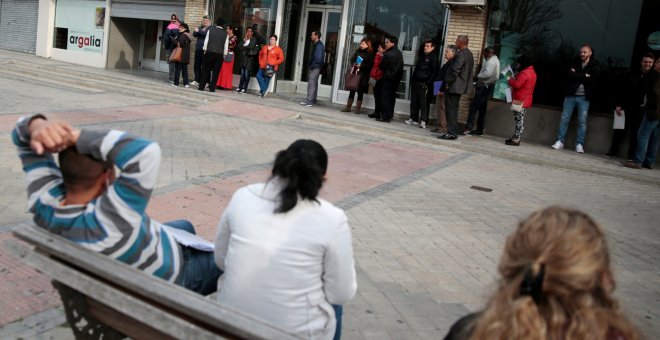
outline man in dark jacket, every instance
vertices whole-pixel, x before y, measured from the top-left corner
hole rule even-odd
[[[637,149],[632,161],[622,162],[624,166],[637,169],[642,168],[652,169],[655,163],[660,136],[660,102],[660,57],[655,59],[654,70],[649,72],[648,76],[645,79],[645,86],[646,104],[644,108],[644,114],[638,132]]]
[[[584,45],[580,48],[579,57],[574,60],[569,71],[569,82],[566,89],[566,96],[564,102],[559,129],[556,142],[551,147],[555,149],[563,149],[565,138],[570,120],[574,109],[577,105],[578,115],[578,128],[575,149],[576,153],[584,153],[584,143],[586,135],[588,110],[592,98],[594,94],[594,86],[600,73],[600,68],[599,64],[593,57],[593,49],[588,45]]]
[[[410,118],[404,122],[410,125],[415,125],[419,124],[419,127],[424,129],[429,120],[429,114],[430,104],[433,94],[433,82],[439,69],[439,60],[435,50],[435,44],[431,39],[424,42],[423,54],[419,56],[416,64],[412,73],[410,91],[411,91]],[[421,121],[419,114],[421,108]]]
[[[318,79],[320,75],[321,69],[324,63],[325,55],[325,48],[323,43],[321,40],[321,32],[312,31],[311,34],[312,47],[309,61],[308,76],[308,83],[307,96],[306,100],[300,102],[300,105],[311,107],[316,104],[318,89]]]
[[[474,64],[474,60],[473,55],[468,48],[469,38],[465,35],[459,35],[455,42],[458,52],[452,64],[445,77],[445,81],[447,88],[445,95],[445,101],[447,124],[447,133],[440,135],[438,138],[442,139],[453,140],[457,139],[458,131],[458,124],[457,126],[459,102],[462,94],[467,93],[472,83]]]
[[[384,74],[380,80],[382,82],[381,89],[381,117],[376,119],[377,121],[389,123],[393,117],[396,100],[396,91],[403,74],[403,56],[401,51],[397,48],[398,38],[395,36],[390,36],[385,39],[386,50],[383,54],[383,57],[379,67]]]
[[[215,88],[222,65],[227,44],[227,34],[224,28],[225,22],[224,18],[219,18],[216,22],[216,26],[208,28],[203,48],[204,52],[204,58],[201,77],[198,90],[203,91],[206,85],[209,81],[209,75],[211,75],[211,80],[209,84],[209,92],[215,92]]]
[[[615,108],[615,114],[620,116],[624,114],[625,120],[625,129],[614,129],[610,149],[604,156],[607,157],[615,157],[619,150],[620,145],[626,135],[626,131],[630,132],[629,146],[627,156],[627,160],[632,160],[636,151],[637,145],[637,134],[643,113],[645,102],[645,80],[649,73],[653,69],[654,55],[649,52],[642,57],[639,71],[631,73],[619,91],[620,98],[618,98]]]
[[[204,15],[202,21],[203,25],[196,28],[192,34],[193,36],[197,38],[196,45],[194,60],[194,81],[189,85],[199,85],[201,72],[203,63],[204,49],[204,43],[207,33],[207,31],[211,24],[210,20],[208,16]]]

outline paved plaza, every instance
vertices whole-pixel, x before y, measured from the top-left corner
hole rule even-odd
[[[72,335],[67,328],[59,299],[47,278],[22,264],[7,253],[3,242],[16,241],[10,233],[14,223],[28,221],[24,177],[9,135],[18,117],[31,113],[42,113],[51,119],[64,119],[79,127],[121,129],[159,142],[163,155],[156,191],[148,209],[153,218],[163,221],[179,218],[190,218],[203,238],[212,239],[222,211],[236,188],[267,179],[275,153],[299,138],[313,139],[324,145],[330,154],[328,180],[320,195],[346,210],[352,230],[358,281],[358,294],[345,306],[343,335],[345,339],[436,339],[444,337],[450,325],[463,314],[481,309],[495,287],[496,269],[506,236],[512,231],[518,221],[536,209],[556,204],[581,209],[600,222],[608,234],[617,284],[616,294],[630,318],[649,339],[660,339],[660,170],[634,170],[621,167],[616,160],[524,143],[519,147],[505,146],[500,138],[470,136],[454,141],[438,141],[430,131],[403,124],[401,118],[390,124],[378,123],[365,116],[339,112],[339,106],[324,102],[312,108],[298,106],[301,96],[276,94],[262,98],[230,92],[202,93],[193,89],[176,89],[153,77],[88,68],[0,50],[0,135],[0,338],[70,339]],[[471,189],[475,186],[489,188],[491,192]]]

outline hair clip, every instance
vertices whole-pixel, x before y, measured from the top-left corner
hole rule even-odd
[[[534,276],[532,272],[532,265],[528,264],[525,268],[524,277],[520,287],[520,295],[527,295],[531,296],[535,303],[539,305],[542,293],[542,289],[543,281],[545,273],[545,265],[541,263],[539,272]]]

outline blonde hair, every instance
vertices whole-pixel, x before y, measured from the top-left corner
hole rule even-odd
[[[560,207],[550,207],[533,213],[520,223],[516,231],[508,237],[498,270],[501,276],[498,289],[475,324],[471,339],[569,339],[605,339],[621,335],[627,340],[639,339],[639,335],[621,311],[618,303],[612,294],[615,288],[610,266],[610,257],[605,237],[599,225],[587,215],[579,211]],[[529,292],[529,287],[535,284],[536,288]]]

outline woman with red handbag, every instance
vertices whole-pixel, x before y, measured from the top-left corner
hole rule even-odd
[[[360,113],[364,93],[368,91],[370,74],[374,63],[374,56],[373,49],[371,45],[371,41],[367,38],[363,38],[360,42],[359,47],[354,53],[350,60],[353,61],[354,65],[359,70],[359,82],[357,90],[350,90],[349,97],[345,107],[341,109],[341,112],[350,112],[355,96],[357,91],[356,114]]]

